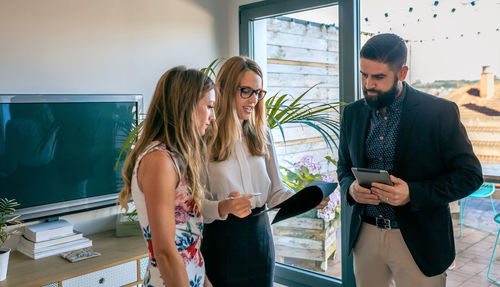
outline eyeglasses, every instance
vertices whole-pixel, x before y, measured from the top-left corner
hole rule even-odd
[[[257,96],[257,100],[259,101],[264,98],[265,94],[266,96],[267,91],[260,89],[253,90],[252,88],[248,87],[240,87],[240,97],[244,99],[247,99],[251,97],[255,94]]]

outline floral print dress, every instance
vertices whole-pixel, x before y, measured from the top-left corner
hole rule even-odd
[[[181,176],[178,169],[180,180],[175,191],[175,220],[176,224],[175,241],[178,251],[184,260],[187,272],[190,282],[190,286],[194,287],[203,286],[205,274],[205,270],[204,261],[200,251],[200,245],[202,237],[203,225],[203,220],[201,214],[196,205],[191,194],[191,190],[185,178]],[[164,144],[156,141],[151,143],[137,159],[132,176],[131,187],[132,195],[138,214],[140,224],[149,252],[149,263],[145,274],[143,286],[147,287],[152,286],[166,286],[158,269],[152,242],[154,239],[150,231],[144,195],[138,186],[137,177],[137,169],[142,159],[147,153],[158,150],[168,153],[174,161],[174,164],[178,167],[175,154],[169,151]]]

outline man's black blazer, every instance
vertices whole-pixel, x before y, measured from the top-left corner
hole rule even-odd
[[[426,276],[432,276],[443,273],[451,264],[455,257],[454,235],[449,207],[449,203],[472,194],[482,183],[482,172],[480,163],[474,153],[464,127],[460,122],[458,108],[455,103],[415,90],[403,81],[406,92],[396,145],[392,174],[408,182],[410,193],[410,202],[403,206],[395,207],[395,213],[403,238],[417,265]],[[337,171],[342,193],[353,208],[349,236],[349,254],[355,244],[361,224],[361,215],[365,206],[355,202],[348,192],[351,183],[355,180],[350,167],[365,167],[365,141],[369,124],[370,109],[363,100],[359,100],[345,107],[341,123],[338,167]]]

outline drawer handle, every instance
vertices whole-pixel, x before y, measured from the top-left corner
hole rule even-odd
[[[99,279],[99,284],[103,284],[105,280],[106,279],[103,278]]]

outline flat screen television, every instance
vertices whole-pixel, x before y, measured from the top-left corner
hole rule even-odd
[[[0,95],[0,198],[16,199],[20,204],[16,212],[22,220],[37,220],[114,205],[122,185],[121,171],[122,159],[116,171],[114,167],[122,146],[133,124],[137,124],[138,118],[142,110],[142,95],[26,95]]]

